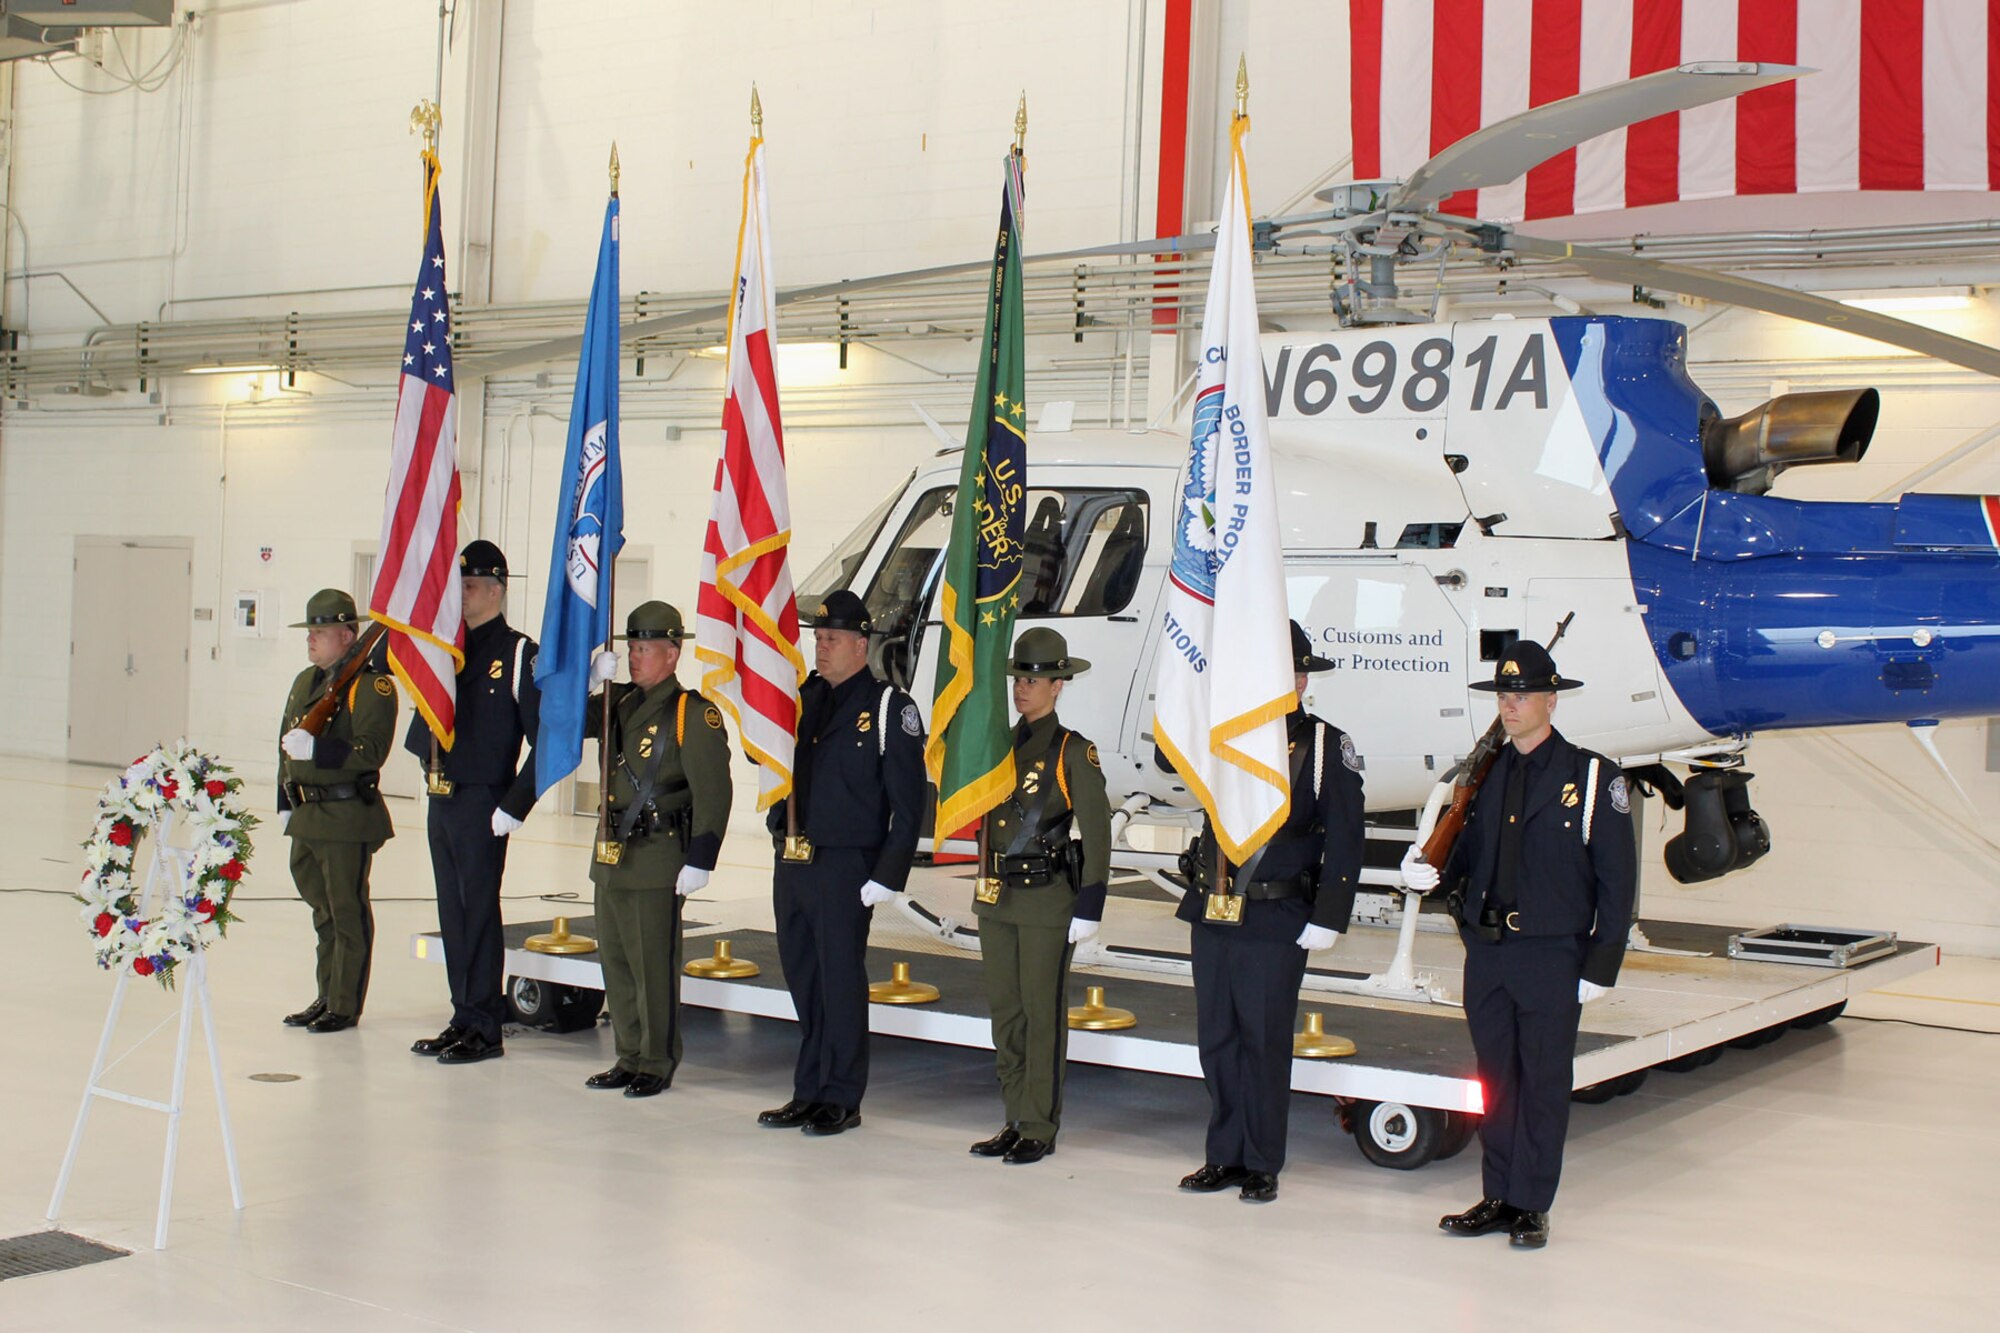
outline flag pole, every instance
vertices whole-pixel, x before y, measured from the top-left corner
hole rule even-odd
[[[599,805],[597,843],[600,859],[610,849],[609,792],[612,747],[612,694],[609,680],[601,692]],[[604,651],[613,651],[615,623],[615,593],[616,585],[615,552],[606,557],[610,562],[606,571],[606,602]],[[608,170],[611,200],[618,199],[620,168],[615,140],[611,148]]]

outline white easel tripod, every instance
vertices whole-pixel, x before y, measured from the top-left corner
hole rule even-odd
[[[119,973],[84,1095],[47,1214],[47,1221],[56,1223],[87,1124],[93,1100],[101,1098],[166,1113],[168,1123],[154,1241],[155,1249],[166,1248],[180,1124],[184,1104],[193,1010],[198,1004],[207,1048],[234,1207],[241,1211],[244,1202],[220,1065],[203,952],[180,965],[181,1000],[171,1096],[167,1102],[143,1098],[104,1087],[101,1082],[108,1069],[124,1059],[106,1062],[127,989],[134,975],[128,967]],[[165,812],[153,832],[154,851],[140,900],[139,915],[145,916],[165,892],[185,895],[192,887],[192,852],[168,846],[174,823],[173,813]]]

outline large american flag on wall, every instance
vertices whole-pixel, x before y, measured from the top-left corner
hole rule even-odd
[[[393,452],[374,584],[368,614],[388,627],[388,661],[443,747],[451,748],[455,733],[455,677],[463,662],[463,620],[456,556],[461,490],[455,454],[456,413],[438,187],[440,170],[435,153],[424,153],[426,231],[423,254],[406,331],[399,396],[393,431]]]
[[[1536,167],[1521,181],[1451,196],[1442,211],[1512,221],[1734,195],[1869,191],[2000,189],[2000,8],[1993,0],[1351,0],[1353,169],[1355,179],[1404,178],[1434,153],[1491,122],[1579,92],[1692,61],[1735,60],[1804,65],[1817,72],[1731,100],[1659,117],[1598,138]]]

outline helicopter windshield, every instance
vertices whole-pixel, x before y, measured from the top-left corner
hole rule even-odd
[[[797,603],[803,608],[818,606],[832,592],[849,588],[855,574],[891,512],[916,476],[913,469],[834,549],[806,578],[797,590]]]

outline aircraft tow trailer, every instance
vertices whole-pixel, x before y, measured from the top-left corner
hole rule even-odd
[[[1936,945],[1895,940],[1893,952],[1845,968],[1731,958],[1732,928],[1648,920],[1645,931],[1675,953],[1629,954],[1617,989],[1586,1009],[1574,1067],[1575,1098],[1592,1103],[1635,1090],[1653,1068],[1685,1071],[1713,1061],[1729,1046],[1746,1050],[1836,1018],[1850,997],[1938,965]],[[1468,1143],[1484,1103],[1468,1034],[1456,1008],[1326,992],[1324,984],[1378,975],[1394,959],[1404,932],[1358,923],[1332,952],[1315,955],[1302,996],[1301,1013],[1320,1011],[1327,1031],[1352,1038],[1358,1052],[1342,1060],[1294,1060],[1292,1088],[1332,1098],[1366,1159],[1382,1167],[1412,1169],[1454,1154]],[[1106,986],[1110,1004],[1134,1011],[1139,1023],[1126,1031],[1072,1031],[1068,1054],[1079,1062],[1199,1079],[1193,990],[1185,970],[1186,927],[1172,917],[1172,904],[1122,896],[1138,879],[1115,885],[1110,921],[1121,942],[1073,968],[1070,1002],[1081,1003],[1086,985]],[[966,896],[963,868],[931,867],[911,877],[914,916],[878,913],[868,953],[868,975],[882,980],[901,961],[943,993],[934,1004],[870,1006],[871,1029],[885,1035],[990,1050],[990,1031],[979,961],[963,948],[971,933],[953,923],[960,944],[946,943],[937,928]],[[729,940],[734,956],[760,966],[757,977],[729,980],[683,977],[681,998],[690,1005],[788,1020],[796,1017],[783,981],[767,903],[696,903],[695,915],[727,919],[688,927],[686,957],[703,958],[714,942]],[[547,921],[506,926],[508,989],[516,1020],[533,1025],[579,1026],[594,1020],[602,1002],[602,973],[596,954],[550,955],[525,951],[526,936],[548,929]],[[1453,934],[1411,933],[1415,966],[1442,989],[1457,986],[1463,950]],[[414,958],[442,963],[442,943],[434,931],[410,938]],[[577,918],[572,929],[588,934],[588,918]]]

